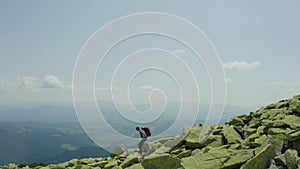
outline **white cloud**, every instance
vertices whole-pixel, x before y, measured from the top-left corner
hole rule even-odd
[[[41,83],[41,88],[62,88],[63,86],[63,82],[58,79],[57,77],[49,75],[46,75],[43,80],[42,85]]]
[[[25,76],[19,79],[18,88],[21,89],[26,89],[30,90],[38,88],[40,88],[41,85],[38,79],[34,77],[30,76]]]
[[[149,85],[141,85],[143,86],[139,86],[139,89],[143,91],[151,91],[157,89],[153,86]]]
[[[296,93],[300,92],[300,85],[299,81],[298,83],[289,83],[282,81],[273,81],[268,84],[274,87],[283,91],[284,91],[292,93]]]
[[[115,87],[98,87],[94,88],[98,91],[103,92],[110,92],[112,90],[119,90],[119,88]]]
[[[240,61],[235,61],[231,62],[223,63],[223,65],[224,69],[235,70],[247,70],[254,69],[260,66],[260,62],[256,61],[252,62]]]
[[[274,86],[274,87],[282,89],[287,87],[287,86],[286,82],[282,81],[273,81],[269,83],[269,85]]]
[[[225,78],[224,81],[225,84],[228,85],[232,83],[232,79],[229,78]]]
[[[171,51],[173,52],[171,53],[177,54],[181,54],[185,51],[182,49],[176,49]]]

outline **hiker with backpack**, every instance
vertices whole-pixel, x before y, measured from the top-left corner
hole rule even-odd
[[[141,127],[136,127],[136,130],[139,132],[141,140],[138,145],[139,149],[139,153],[142,154],[143,150],[143,146],[146,141],[147,141],[147,137],[152,135],[151,134],[151,133],[149,128],[147,127],[139,128]]]

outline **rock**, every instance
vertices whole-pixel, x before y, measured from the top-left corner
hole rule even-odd
[[[256,128],[262,125],[262,121],[258,119],[253,119],[255,120],[251,120],[248,125],[249,128]]]
[[[69,161],[67,167],[77,166],[79,161],[78,159],[73,159]]]
[[[277,167],[275,162],[272,158],[271,160],[269,169],[278,169],[278,167]]]
[[[248,124],[252,118],[252,116],[245,114],[238,116],[242,121],[243,119],[244,124]]]
[[[260,135],[262,135],[266,134],[266,126],[259,126],[257,129],[256,133]]]
[[[127,169],[144,169],[144,168],[141,164],[140,162],[139,164],[135,164],[131,166],[126,168]]]
[[[285,153],[285,158],[288,169],[293,169],[297,168],[298,163],[300,158],[299,159],[298,154],[296,150],[294,150],[288,149]]]
[[[125,145],[121,145],[115,149],[111,154],[111,157],[119,156],[123,156],[127,155],[127,154],[126,150]]]
[[[118,166],[118,161],[117,160],[113,160],[111,161],[104,166],[104,169],[111,169],[116,166]]]
[[[88,165],[92,167],[101,167],[102,168],[109,162],[105,161],[99,161],[101,162],[97,162],[89,164]]]
[[[238,132],[236,132],[233,126],[224,125],[223,128],[223,132],[224,136],[229,144],[232,143],[239,143],[243,140],[242,139]]]
[[[192,151],[190,150],[186,150],[182,152],[175,156],[176,157],[181,158],[179,159],[183,158],[188,157],[190,156]]]
[[[179,145],[180,147],[183,141],[183,137],[177,136],[175,138],[167,140],[164,144],[166,147],[175,147]]]
[[[144,168],[151,169],[151,168],[156,169],[175,169],[181,167],[180,163],[180,159],[176,157],[174,157],[169,154],[162,154],[160,155],[145,157],[143,161],[142,160],[142,165]]]
[[[296,140],[292,142],[292,149],[293,147],[296,151],[297,149],[298,154],[300,154],[300,139],[298,140]]]
[[[116,166],[111,169],[123,169],[123,168],[119,166]]]
[[[171,151],[170,153],[174,155],[176,155],[182,152],[183,151],[179,148],[176,149]]]
[[[208,154],[200,153],[190,157],[184,158],[181,161],[181,165],[182,165],[184,169],[194,169],[198,168],[207,169],[213,169],[211,168],[217,169],[221,168],[222,165],[221,162],[225,162],[224,161],[229,158],[225,157],[221,158],[221,157],[216,158],[210,154]]]
[[[194,156],[201,153],[202,151],[200,149],[196,149],[191,152],[191,156]]]
[[[286,127],[287,124],[286,123],[284,120],[274,120],[276,121],[272,120],[268,120],[268,119],[266,120],[262,120],[262,125],[268,128],[279,128],[283,127],[282,128]]]
[[[283,119],[286,125],[293,126],[300,126],[300,117],[293,115],[288,115],[287,117],[286,115],[284,119]]]
[[[269,136],[271,135],[269,135],[267,139],[268,141],[268,143],[270,143],[274,145],[274,150],[276,155],[280,155],[282,151],[284,145],[285,139],[286,141],[286,136],[283,134],[278,134],[274,135]]]
[[[300,99],[299,101],[300,96],[298,95],[299,96],[294,96],[292,100],[289,101],[289,108],[294,114],[299,115],[300,113]]]
[[[292,131],[289,133],[288,134],[288,140],[291,141],[299,140],[300,138],[300,130],[296,131]]]
[[[156,140],[155,143],[165,144],[167,141],[175,139],[173,138],[161,138],[163,139]],[[188,126],[184,128],[184,133],[185,131],[186,129],[187,131],[186,132],[193,126]]]
[[[260,153],[256,155],[248,161],[247,162],[243,167],[242,165],[242,169],[246,169],[261,168],[267,168],[267,167],[269,160],[275,156],[274,146],[270,144],[268,144]]]
[[[239,167],[248,160],[254,156],[253,150],[240,150],[235,154],[233,153],[227,161],[223,164],[223,168],[229,169]]]
[[[271,143],[267,136],[266,135],[262,135],[262,136],[255,139],[253,143],[258,144],[256,145],[260,145],[255,148],[255,154],[259,154],[269,143]]]
[[[224,144],[223,141],[223,136],[221,135],[210,135],[205,142],[204,145],[212,147],[218,147],[223,145]]]
[[[205,153],[200,153],[190,157],[184,158],[182,160],[182,165],[185,169],[204,168],[210,169],[211,168],[236,168],[240,166],[244,163],[249,159],[254,156],[253,151],[251,150],[234,150],[228,149],[224,148],[218,148],[212,149]]]
[[[237,117],[232,118],[229,122],[225,123],[231,125],[236,126],[243,126],[244,125],[244,121],[241,119]]]
[[[139,159],[137,158],[126,158],[120,166],[120,167],[125,168],[137,163],[139,163]]]
[[[275,161],[278,165],[286,167],[287,165],[286,161],[285,156],[284,154],[281,154],[275,157],[274,158]]]
[[[256,133],[256,130],[258,129],[252,128],[245,128],[243,129],[244,135],[246,138],[255,133]]]
[[[129,158],[140,158],[138,159],[142,158],[141,154],[137,152],[133,152],[135,153],[131,153],[126,157]]]
[[[80,168],[82,169],[93,169],[93,167],[86,165],[85,165]]]
[[[185,139],[186,142],[185,145],[193,149],[198,148],[203,148],[205,146],[204,142],[206,141],[208,137],[213,131],[211,127],[207,125],[200,125],[191,128],[189,133]]]
[[[277,128],[269,128],[267,132],[267,134],[273,135],[280,134],[285,134],[286,132],[286,130],[285,129]]]
[[[156,150],[155,151],[154,153],[157,154],[163,154],[169,152],[171,149],[171,147],[167,147],[164,145],[163,145]]]

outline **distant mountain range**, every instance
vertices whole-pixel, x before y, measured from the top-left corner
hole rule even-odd
[[[65,107],[49,105],[40,106],[31,108],[15,108],[11,107],[1,108],[0,106],[0,121],[29,121],[51,123],[74,122],[78,122],[77,116],[75,111],[73,107]],[[242,112],[249,112],[256,109],[254,108],[249,108],[241,107],[230,105],[225,105],[224,113],[223,114],[222,121],[226,121],[232,117],[238,115]],[[210,105],[206,104],[201,104],[199,110],[200,118],[206,117]],[[106,112],[115,111],[113,105],[106,103],[103,107],[102,111]],[[177,112],[178,110],[178,103],[170,103],[168,111]],[[146,105],[138,105],[136,106],[142,110],[145,109]],[[221,105],[216,105],[219,106]]]
[[[0,108],[0,160],[1,158],[0,165],[4,165],[10,163],[31,163],[35,162],[54,163],[65,161],[75,158],[96,157],[106,156],[110,153],[99,147],[95,146],[94,142],[85,134],[80,125],[73,107],[62,107],[47,105],[31,108]],[[110,106],[106,106],[103,110],[104,113],[109,113],[108,120],[112,122],[112,126],[117,126],[119,131],[132,136],[137,133],[133,130],[135,124],[125,124],[116,113],[115,110],[110,108]],[[227,105],[224,112],[221,123],[227,121],[232,117],[238,115],[242,112],[249,112],[251,109]],[[205,117],[205,112],[209,110],[209,105],[201,105],[200,108],[201,115],[197,120],[198,123],[204,120],[200,118]],[[169,125],[170,120],[167,115],[162,123],[157,123],[161,126],[155,126],[154,131],[161,128],[165,128],[164,125]],[[171,112],[176,112],[176,107],[171,105],[167,110]],[[110,146],[114,147],[120,144],[122,142],[117,142]],[[139,105],[142,107],[146,105]]]

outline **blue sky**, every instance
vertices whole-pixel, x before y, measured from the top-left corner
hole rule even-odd
[[[300,31],[300,2],[296,1],[232,1],[172,1],[174,0],[144,2],[140,1],[90,1],[86,3],[79,1],[57,1],[2,1],[0,7],[0,102],[1,106],[11,105],[66,104],[71,104],[72,100],[71,90],[72,76],[75,62],[80,50],[86,41],[94,32],[107,23],[122,16],[138,12],[166,12],[186,19],[201,29],[213,43],[224,65],[227,81],[227,104],[249,107],[258,107],[285,98],[290,97],[300,92],[300,81],[299,77],[300,67]],[[185,48],[175,43],[164,45],[168,40],[157,40],[157,37],[145,37],[128,42],[124,50],[114,52],[128,51],[137,48],[136,42],[141,42],[141,48],[158,41],[156,45],[174,52],[192,62],[192,56]],[[167,78],[159,84],[151,84],[155,77],[149,79],[143,77],[134,85],[133,93],[137,98],[132,100],[144,100],[139,98],[147,98],[147,93],[151,88],[161,86],[167,88],[170,82]],[[105,92],[108,87],[99,80],[100,97],[104,99],[109,96]],[[203,86],[208,86],[206,77],[202,77],[202,73],[199,73],[198,81],[204,81]],[[108,59],[107,68],[111,67],[119,59]],[[205,93],[207,88],[203,88],[203,98],[209,97],[209,93]],[[204,68],[199,67],[200,72],[205,72]],[[192,69],[197,69],[197,65],[192,65]],[[203,102],[209,102],[205,98]],[[170,94],[174,91],[170,89]]]

